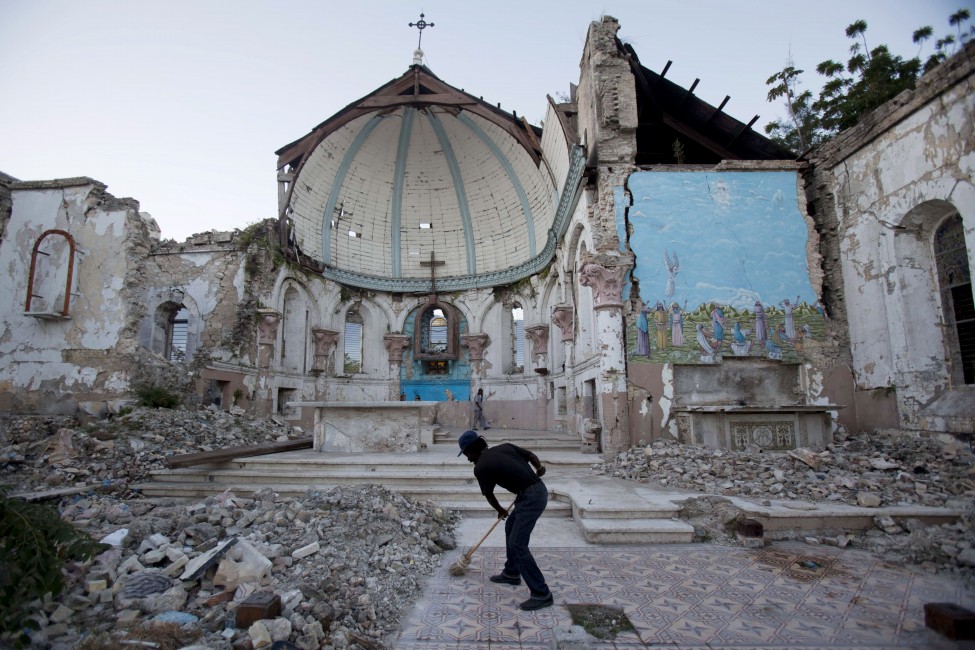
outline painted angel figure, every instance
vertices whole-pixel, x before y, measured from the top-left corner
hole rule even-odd
[[[665,249],[664,253],[665,259],[665,264],[668,274],[668,278],[665,291],[665,295],[669,297],[675,295],[675,286],[676,276],[679,271],[679,260],[676,251],[672,252],[673,259]]]

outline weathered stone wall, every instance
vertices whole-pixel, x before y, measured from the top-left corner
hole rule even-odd
[[[956,384],[947,361],[946,342],[932,250],[933,231],[955,210],[962,217],[971,268],[975,251],[975,165],[972,154],[975,143],[975,46],[971,45],[924,77],[914,91],[906,91],[810,155],[811,166],[805,177],[810,209],[820,234],[825,277],[823,299],[830,318],[833,347],[838,364],[849,358],[860,402],[882,400],[897,410],[901,427],[937,430],[945,414],[924,413]],[[971,395],[962,401],[973,414],[975,406]],[[879,411],[864,404],[863,413]],[[975,426],[969,415],[966,427]],[[871,425],[860,417],[863,428]]]
[[[132,263],[147,238],[146,224],[138,212],[138,203],[131,199],[118,199],[105,191],[105,185],[87,178],[11,183],[11,210],[5,238],[0,245],[0,267],[5,268],[6,280],[0,287],[0,301],[6,313],[0,329],[0,410],[74,414],[77,408],[96,409],[123,393],[133,368],[134,332],[141,310],[125,290],[131,281]],[[38,270],[47,262],[50,281],[43,290],[52,294],[37,297],[30,316],[25,313],[32,254],[36,241],[47,231],[63,230],[74,240],[75,256],[67,318],[60,314],[69,264],[67,239],[60,235],[48,236],[39,248]],[[35,293],[41,289],[40,270],[35,278]],[[48,247],[57,254],[42,255]]]

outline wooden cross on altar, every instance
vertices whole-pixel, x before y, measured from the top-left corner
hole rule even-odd
[[[429,266],[431,270],[431,295],[436,295],[435,272],[436,266],[445,266],[445,261],[440,261],[435,259],[434,251],[431,250],[430,255],[430,261],[421,261],[420,266]]]

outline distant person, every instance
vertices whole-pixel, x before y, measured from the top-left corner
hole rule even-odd
[[[473,418],[472,427],[476,432],[481,426],[485,431],[491,428],[489,423],[484,416],[483,409],[483,402],[484,400],[483,389],[479,388],[475,396],[473,406]]]
[[[530,591],[530,598],[519,605],[521,609],[528,611],[549,607],[554,604],[554,598],[529,548],[530,538],[537,521],[547,507],[548,491],[540,477],[545,474],[545,468],[535,454],[514,444],[504,443],[490,449],[485,439],[473,431],[465,431],[458,440],[461,451],[474,466],[474,473],[482,493],[501,519],[505,519],[506,555],[505,565],[500,573],[489,578],[492,582],[519,586],[523,578]],[[494,494],[496,485],[516,495],[513,508],[510,513],[501,506]]]

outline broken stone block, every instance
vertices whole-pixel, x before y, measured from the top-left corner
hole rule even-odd
[[[142,572],[130,576],[124,583],[121,595],[124,598],[143,598],[153,594],[164,592],[172,586],[172,579],[159,573],[152,573]]]
[[[212,549],[189,562],[187,568],[180,577],[180,580],[187,581],[197,580],[207,569],[218,561],[238,540],[236,537],[232,537],[220,543]]]
[[[87,593],[91,594],[103,591],[103,590],[107,589],[108,585],[107,580],[102,579],[98,580],[88,580],[85,585]]]
[[[175,578],[180,575],[189,561],[189,560],[184,554],[163,570],[164,575]]]
[[[302,559],[320,551],[320,545],[318,541],[295,550],[291,555],[293,559]]]
[[[877,494],[866,492],[861,492],[857,494],[857,501],[859,506],[868,508],[879,507],[881,504],[881,497]]]

